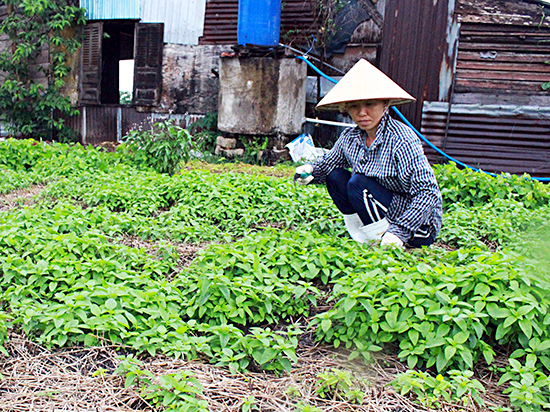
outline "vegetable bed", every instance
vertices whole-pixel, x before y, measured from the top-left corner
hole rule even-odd
[[[117,380],[140,399],[123,405],[128,409],[225,410],[206,395],[209,389],[198,376],[197,363],[224,374],[224,378],[265,375],[280,380],[298,373],[305,348],[337,353],[342,362],[316,371],[307,393],[304,385],[286,383],[283,410],[372,410],[373,387],[393,393],[403,411],[412,408],[539,411],[550,408],[550,275],[550,190],[525,176],[490,176],[456,168],[454,164],[434,166],[444,199],[444,224],[437,244],[428,249],[407,251],[352,242],[324,186],[293,187],[292,168],[250,168],[190,162],[175,175],[162,174],[134,163],[123,149],[110,154],[94,148],[8,139],[0,144],[0,338],[4,369],[18,356],[13,343],[22,339],[49,351],[92,350],[102,347],[115,348],[110,360],[86,376]],[[276,410],[252,395],[244,394],[226,410]],[[391,358],[397,373],[383,381],[361,375]],[[151,367],[161,356],[166,365],[188,365],[165,373]],[[0,379],[0,399],[13,390]],[[13,195],[27,190],[40,194],[30,199]]]

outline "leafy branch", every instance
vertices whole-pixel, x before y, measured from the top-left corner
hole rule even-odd
[[[7,0],[9,14],[0,27],[0,34],[6,34],[12,46],[0,54],[0,71],[5,73],[4,81],[0,87],[0,121],[6,122],[12,133],[27,137],[48,137],[52,131],[57,130],[62,139],[69,139],[73,133],[65,126],[63,120],[52,116],[52,111],[58,111],[64,115],[74,115],[79,113],[73,108],[69,97],[64,95],[66,78],[71,69],[71,57],[80,48],[80,34],[78,28],[85,24],[85,10],[72,5],[68,0]]]

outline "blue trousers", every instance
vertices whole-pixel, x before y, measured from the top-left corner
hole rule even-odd
[[[332,171],[327,177],[326,182],[327,190],[333,201],[341,213],[348,215],[357,213],[365,225],[381,220],[385,217],[393,197],[394,193],[382,185],[374,178],[368,177],[363,174],[353,174],[349,171],[345,169],[340,168]],[[427,246],[433,243],[434,239],[433,235],[429,235],[428,225],[422,225],[412,238],[405,242],[408,247],[416,247]]]

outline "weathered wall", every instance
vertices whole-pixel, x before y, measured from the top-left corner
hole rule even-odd
[[[268,135],[283,134],[288,135],[300,133],[305,114],[306,64],[298,59],[290,58],[275,59],[269,58],[222,58],[220,66],[220,97],[218,111],[218,126],[220,130],[232,133],[249,134],[264,134]]]
[[[65,85],[62,90],[63,95],[67,96],[70,98],[72,106],[76,106],[78,103],[79,82],[80,68],[80,47],[73,54],[69,55],[67,59],[67,63],[70,68],[70,70],[65,80]],[[67,37],[77,35],[76,30],[81,30],[72,27],[70,28],[64,28],[63,35]]]
[[[43,47],[41,53],[38,55],[34,64],[29,65],[29,72],[32,79],[46,88],[48,85],[48,79],[42,70],[43,69],[47,69],[49,64],[49,52],[47,47]],[[3,34],[0,37],[0,52],[8,50],[11,44],[7,35]],[[10,12],[10,9],[13,10],[10,6],[2,5],[0,7],[0,21],[4,21],[8,16]],[[4,81],[5,76],[0,73],[0,79]]]
[[[164,112],[203,114],[218,111],[218,94],[219,88],[218,69],[221,52],[231,51],[229,46],[210,45],[198,46],[167,44],[164,48],[161,101],[157,111]]]
[[[543,7],[539,4],[525,1],[481,0],[459,0],[457,10],[458,19],[461,25],[458,52],[453,103],[515,104],[548,106],[550,102],[550,93],[542,89],[542,84],[550,81],[550,67],[547,63],[550,59],[550,6]]]
[[[0,53],[6,51],[9,46],[8,36],[4,34],[0,34]],[[8,10],[6,5],[1,3],[0,8],[0,22],[4,21],[4,19],[6,19],[8,15]],[[5,72],[0,72],[0,81],[3,81],[5,78]]]
[[[66,84],[63,90],[63,94],[69,96],[73,104],[76,104],[78,97],[78,89],[79,49],[74,54],[68,57],[68,64],[70,68],[69,75],[65,78]],[[35,62],[29,66],[29,71],[32,79],[44,87],[48,87],[48,79],[43,70],[48,70],[50,61],[50,54],[48,48],[44,46],[41,52],[37,57]],[[0,38],[0,52],[7,51],[11,44],[7,35],[1,33]],[[3,3],[0,7],[0,22],[4,21],[8,16],[8,7]],[[75,29],[71,27],[63,30],[61,34],[66,37],[71,37],[75,35]],[[0,81],[4,80],[5,76],[0,71]]]
[[[338,68],[343,72],[348,72],[360,59],[364,59],[375,65],[378,65],[378,44],[355,44],[353,45],[348,45],[344,53],[340,54],[335,53],[331,56],[330,63],[333,66]]]
[[[465,23],[511,24],[516,25],[540,26],[550,24],[550,15],[548,12],[549,5],[544,7],[540,3],[525,1],[495,0],[457,0],[457,13],[459,16],[459,21]]]

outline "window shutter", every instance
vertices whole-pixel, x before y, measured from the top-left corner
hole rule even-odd
[[[154,106],[158,104],[160,96],[161,84],[162,63],[163,41],[164,23],[137,23],[135,30],[134,74],[133,104],[137,106]]]
[[[81,49],[81,70],[80,83],[79,104],[100,104],[101,87],[101,54],[103,31],[103,23],[89,23],[84,28],[84,34]]]

